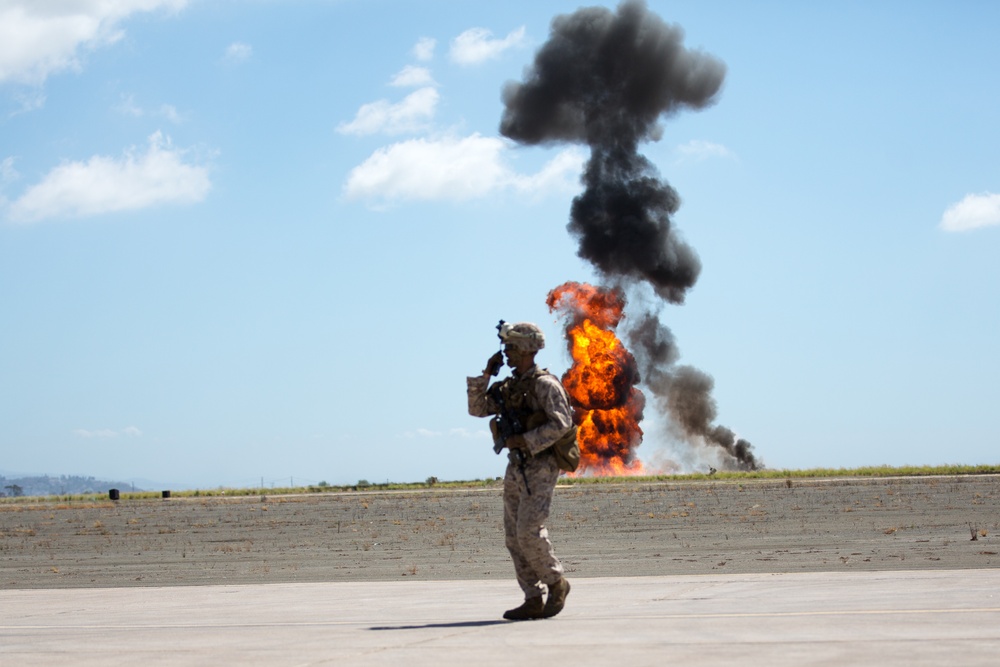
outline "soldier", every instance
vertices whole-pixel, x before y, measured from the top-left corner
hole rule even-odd
[[[495,438],[509,449],[503,492],[505,543],[510,553],[518,582],[526,597],[523,605],[503,613],[507,620],[524,620],[553,617],[563,609],[570,585],[563,576],[563,566],[555,554],[545,526],[560,471],[551,446],[574,429],[569,397],[558,378],[535,365],[535,354],[544,347],[544,335],[536,325],[527,322],[511,325],[501,322],[500,335],[508,365],[513,369],[513,375],[488,387],[491,376],[496,375],[504,361],[500,351],[492,356],[481,376],[467,377],[468,407],[471,416],[484,417],[505,413],[499,419],[513,419],[522,431],[502,439],[496,418],[490,423]],[[549,595],[543,604],[546,587]]]

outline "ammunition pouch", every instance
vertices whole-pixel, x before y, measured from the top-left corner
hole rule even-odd
[[[580,459],[580,450],[577,441],[577,427],[574,425],[558,440],[550,447],[556,460],[559,469],[568,472],[575,472],[579,465]]]
[[[580,452],[577,440],[577,428],[574,424],[561,437],[540,455],[544,455],[549,452],[554,456],[559,469],[568,472],[575,472],[579,466]],[[525,432],[538,428],[547,422],[548,418],[543,410],[532,412],[525,421]],[[490,423],[495,443],[500,439],[495,417]]]

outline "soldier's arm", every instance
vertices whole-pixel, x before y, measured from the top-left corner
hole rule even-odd
[[[483,375],[467,377],[468,411],[470,415],[477,417],[487,417],[498,413],[498,408],[492,399],[488,396],[487,391],[490,375],[485,373]]]

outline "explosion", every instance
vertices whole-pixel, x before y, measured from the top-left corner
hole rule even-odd
[[[635,448],[642,442],[643,432],[639,424],[642,419],[645,397],[636,386],[640,379],[636,361],[614,332],[623,315],[625,301],[621,292],[568,281],[551,291],[546,300],[551,311],[558,311],[567,319],[566,336],[573,364],[561,379],[571,399],[581,455],[579,474],[616,475],[643,473],[643,465],[635,456]]]
[[[636,387],[641,375],[653,408],[668,418],[671,439],[681,448],[673,452],[687,468],[757,469],[763,464],[754,457],[750,443],[715,421],[717,412],[712,377],[693,367],[675,365],[680,355],[671,332],[658,318],[662,304],[682,304],[703,268],[696,252],[682,237],[671,220],[681,203],[679,194],[661,176],[653,163],[638,152],[641,143],[662,138],[661,120],[685,109],[702,110],[716,103],[726,74],[726,64],[710,54],[684,46],[684,31],[651,13],[643,0],[625,0],[613,11],[603,7],[587,7],[553,18],[550,38],[539,49],[521,81],[506,83],[502,93],[504,109],[499,132],[523,146],[578,142],[591,148],[581,180],[585,190],[573,200],[567,229],[579,241],[578,256],[592,264],[605,288],[568,282],[549,293],[547,304],[567,316],[567,340],[574,366],[562,377],[576,412],[582,471],[594,474],[630,474],[643,469],[634,452],[642,440],[641,419],[646,397]],[[627,293],[638,310],[623,324],[623,334],[635,356],[627,350],[615,332],[622,317]]]

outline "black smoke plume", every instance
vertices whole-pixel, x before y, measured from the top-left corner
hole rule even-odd
[[[670,219],[681,203],[677,192],[661,178],[654,165],[638,152],[640,142],[661,138],[660,120],[682,109],[702,109],[714,103],[725,78],[726,65],[714,56],[684,47],[682,28],[665,23],[639,0],[627,0],[614,11],[601,7],[583,8],[552,20],[550,39],[539,49],[522,82],[508,82],[503,89],[504,110],[499,129],[503,135],[522,144],[581,143],[590,146],[591,154],[582,178],[584,192],[573,200],[568,228],[579,241],[578,255],[591,263],[606,282],[629,287],[646,284],[664,301],[680,304],[697,279],[702,266],[696,252],[680,238]],[[739,467],[757,467],[748,444],[730,443],[711,422],[716,417],[711,378],[701,373],[709,382],[690,382],[686,371],[673,367],[678,355],[671,332],[659,323],[655,312],[647,312],[628,328],[627,337],[640,348],[643,379],[683,433],[718,445],[736,458],[741,451],[747,456],[737,459]],[[697,406],[697,419],[689,414],[688,406]]]
[[[649,282],[661,297],[679,304],[700,273],[700,262],[694,251],[673,232],[670,217],[681,203],[675,190],[660,178],[654,166],[637,151],[640,142],[660,137],[659,119],[684,107],[700,109],[713,103],[725,76],[725,65],[712,56],[684,48],[682,30],[651,14],[640,1],[623,2],[615,13],[597,6],[554,18],[550,40],[541,47],[523,83],[508,83],[503,90],[504,111],[500,128],[501,134],[526,145],[559,142],[587,143],[592,152],[584,176],[585,192],[573,201],[569,230],[580,239],[579,254],[604,274]]]

